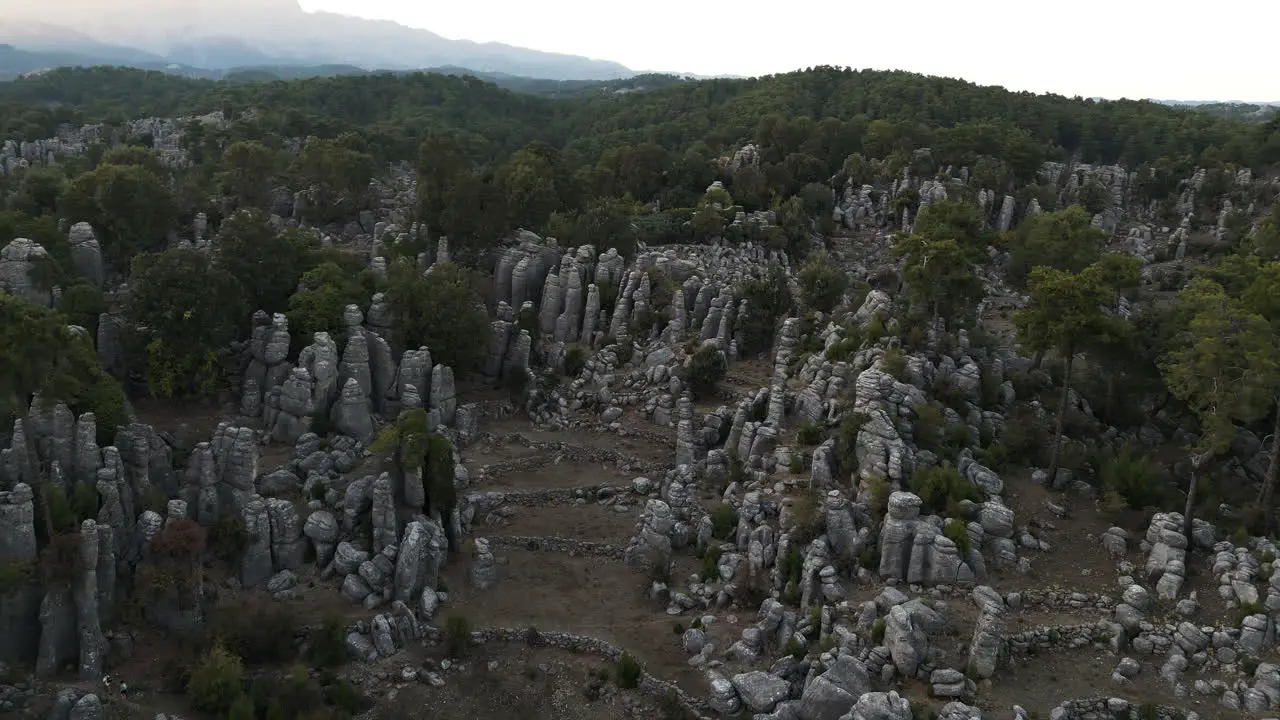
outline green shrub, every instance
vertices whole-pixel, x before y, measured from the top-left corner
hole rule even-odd
[[[212,551],[216,557],[228,563],[237,562],[244,551],[248,546],[251,539],[242,518],[236,513],[226,513],[221,516],[213,529],[211,541]]]
[[[21,588],[33,582],[36,577],[36,563],[31,560],[11,560],[9,561],[0,561],[0,594],[8,593]]]
[[[916,418],[913,423],[914,439],[919,447],[934,452],[942,451],[944,444],[944,431],[946,423],[944,411],[941,405],[935,402],[931,402],[914,408]]]
[[[700,347],[691,357],[688,368],[687,377],[691,391],[697,398],[710,398],[715,396],[718,390],[718,384],[727,376],[727,362],[724,354],[715,344],[707,344]]]
[[[847,476],[853,473],[858,467],[858,463],[856,451],[858,434],[867,420],[867,415],[846,411],[834,433],[836,462],[839,474]]]
[[[324,686],[324,695],[325,703],[348,717],[353,717],[362,713],[373,705],[370,699],[362,694],[348,681],[344,679],[338,679],[337,681]]]
[[[617,685],[623,689],[634,689],[638,687],[640,679],[642,673],[642,669],[637,659],[629,653],[624,653],[618,661],[616,665],[614,674]]]
[[[802,593],[798,584],[793,581],[788,581],[784,587],[782,595],[783,601],[789,605],[799,605],[802,599]]]
[[[264,716],[264,720],[288,720],[284,708],[279,699],[273,698],[268,702]]]
[[[803,658],[806,653],[806,647],[794,637],[788,640],[785,651],[787,655],[789,655],[798,660]]]
[[[584,369],[588,359],[586,350],[582,347],[574,344],[565,350],[564,361],[565,375],[570,378],[576,378],[581,374]]]
[[[880,645],[884,640],[886,629],[886,620],[883,618],[877,618],[873,623],[871,630],[871,639],[874,645]]]
[[[873,550],[867,549],[862,552],[859,557],[859,563],[861,567],[869,570],[873,570],[878,566],[880,558],[878,556]]]
[[[798,277],[801,300],[805,306],[827,314],[838,305],[849,284],[848,278],[842,269],[823,250],[812,256],[801,270]]]
[[[722,547],[718,544],[707,547],[702,559],[702,576],[705,582],[719,578],[718,562],[723,553]]]
[[[227,714],[227,720],[256,720],[256,712],[253,699],[249,695],[241,694],[232,704]]]
[[[51,483],[44,483],[40,489],[45,513],[49,523],[55,534],[68,533],[78,530],[79,523],[67,495],[65,485]]]
[[[1097,475],[1103,489],[1113,492],[1125,500],[1126,505],[1133,510],[1140,510],[1151,507],[1162,508],[1168,496],[1168,479],[1163,469],[1131,444],[1126,443],[1114,456],[1103,458],[1097,465]]]
[[[883,519],[887,512],[888,501],[893,490],[886,479],[874,477],[864,481],[868,496],[868,511],[875,520],[879,521]]]
[[[788,465],[788,469],[791,474],[796,475],[804,474],[804,457],[798,453],[791,455]]]
[[[293,660],[296,655],[296,635],[298,627],[298,615],[293,609],[270,600],[247,599],[240,602],[218,606],[209,613],[207,621],[207,631],[215,641],[250,664],[278,663]]]
[[[823,441],[824,430],[820,426],[805,420],[801,423],[797,433],[797,442],[802,446],[816,446]]]
[[[716,506],[711,513],[712,533],[713,537],[723,540],[727,540],[736,532],[738,524],[738,516],[733,506],[727,503],[723,503]]]
[[[904,352],[898,348],[889,348],[881,358],[881,366],[884,372],[890,375],[901,382],[906,382],[907,378],[907,358]]]
[[[801,548],[795,543],[790,543],[788,547],[786,554],[783,559],[781,568],[783,577],[789,582],[798,585],[800,582],[803,569],[803,553]]]
[[[971,482],[961,476],[954,467],[936,466],[919,469],[913,474],[910,484],[912,492],[921,497],[923,512],[941,514],[955,509],[956,504],[964,500],[980,502],[984,499],[981,490]]]
[[[469,650],[471,639],[471,628],[469,620],[464,616],[455,614],[446,619],[445,636],[446,650],[451,657],[460,658],[464,657]]]
[[[72,511],[79,520],[96,518],[99,508],[99,496],[95,486],[88,483],[78,483],[74,485],[70,502]]]
[[[346,643],[346,629],[344,621],[340,615],[331,613],[325,615],[320,626],[312,631],[310,641],[310,660],[316,667],[329,668],[344,665],[349,659],[349,653]]]
[[[242,694],[241,677],[244,671],[241,659],[219,644],[215,644],[206,654],[191,674],[187,687],[187,694],[195,708],[204,712],[216,714],[225,714]]]
[[[804,546],[816,539],[822,532],[825,526],[824,501],[817,491],[811,489],[793,500],[792,511],[793,524],[791,529],[792,543],[797,546]]]
[[[943,535],[956,544],[959,556],[962,561],[966,561],[971,551],[972,547],[971,539],[967,531],[966,524],[964,521],[952,518],[947,520],[943,529]]]

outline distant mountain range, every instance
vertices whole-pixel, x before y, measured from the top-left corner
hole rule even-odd
[[[611,80],[631,77],[637,73],[616,62],[533,50],[501,44],[448,39],[426,30],[414,29],[391,21],[369,20],[330,13],[302,11],[296,0],[61,0],[55,3],[18,3],[19,9],[6,8],[0,22],[0,43],[8,43],[0,69],[0,78],[61,65],[112,64],[159,70],[174,66],[220,71],[249,67],[349,67],[358,70],[407,70],[443,66],[463,67],[479,72],[562,80]]]

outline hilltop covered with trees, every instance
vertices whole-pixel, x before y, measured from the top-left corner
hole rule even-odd
[[[275,364],[369,366],[369,346],[396,358],[427,347],[435,364],[497,385],[493,359],[514,397],[526,400],[543,384],[569,392],[577,378],[613,379],[670,388],[651,364],[667,363],[691,400],[715,406],[737,361],[761,358],[784,376],[788,413],[811,412],[795,431],[796,448],[825,447],[827,470],[860,487],[871,525],[888,522],[889,484],[859,473],[886,436],[931,460],[895,482],[916,492],[924,512],[950,516],[936,533],[966,557],[972,548],[965,520],[988,492],[964,473],[1035,473],[1056,490],[1082,480],[1117,515],[1186,508],[1183,546],[1192,541],[1194,515],[1247,535],[1275,535],[1273,486],[1280,469],[1280,300],[1280,117],[1257,123],[1148,102],[1105,102],[1005,91],[941,77],[822,68],[751,80],[654,81],[641,92],[514,92],[468,76],[413,73],[222,83],[110,68],[59,70],[0,86],[0,244],[16,238],[0,279],[16,296],[0,298],[0,414],[18,416],[36,394],[96,414],[103,445],[128,423],[127,398],[188,400],[213,398],[247,378],[284,316],[289,342],[272,346]],[[595,269],[596,335],[565,339],[570,300],[539,314],[543,278],[516,294],[511,257],[551,257],[588,245],[619,264]],[[387,429],[375,452],[395,452],[400,477],[428,467],[426,506],[455,506],[453,454],[418,406]],[[632,265],[640,251],[663,245],[727,248],[718,287],[685,285],[676,264]],[[709,345],[711,327],[681,327],[693,294],[742,314]],[[200,702],[220,714],[240,699],[238,658],[218,646],[205,659],[233,689]],[[821,534],[813,524],[797,526],[778,596],[795,605],[805,546]],[[860,376],[822,396],[805,383],[833,375],[837,364],[871,374],[867,387],[894,389],[855,406]],[[770,454],[750,468],[728,447],[724,483],[745,485],[777,459]],[[398,377],[382,377],[373,405],[412,395]],[[796,451],[790,473],[817,477],[818,450]],[[835,562],[852,578],[876,564],[860,551]],[[713,532],[725,539],[738,527],[727,502]],[[775,408],[743,403],[739,417],[762,422]],[[100,264],[85,261],[88,234],[101,245]],[[497,324],[528,345],[494,343]],[[90,338],[118,341],[121,361]],[[312,430],[330,436],[326,405]],[[312,502],[346,496],[319,487]]]

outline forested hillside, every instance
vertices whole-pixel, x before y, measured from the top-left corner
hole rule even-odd
[[[822,68],[744,81],[647,76],[603,85],[502,87],[467,75],[414,73],[228,83],[109,68],[59,69],[0,86],[0,508],[0,590],[15,642],[0,645],[0,662],[28,663],[42,679],[79,664],[57,707],[88,720],[103,667],[167,666],[162,689],[112,707],[246,720],[349,720],[371,710],[388,719],[500,717],[510,688],[525,719],[765,717],[813,720],[1015,717],[1170,719],[1193,682],[1197,698],[1256,713],[1280,708],[1273,614],[1280,609],[1274,488],[1280,460],[1280,116],[1261,122],[1147,102],[1104,102],[1022,93],[915,74]],[[118,609],[86,582],[120,588]]]

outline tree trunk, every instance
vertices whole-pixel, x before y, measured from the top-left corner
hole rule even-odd
[[[1267,473],[1264,479],[1260,499],[1260,503],[1265,513],[1267,533],[1271,536],[1276,535],[1276,520],[1273,502],[1274,490],[1277,474],[1280,469],[1280,398],[1277,398],[1276,418],[1272,436],[1272,444],[1270,452]]]
[[[1192,539],[1193,515],[1193,509],[1197,487],[1198,471],[1200,463],[1198,459],[1193,459],[1191,474],[1184,512],[1183,533],[1187,540],[1187,552],[1189,555],[1193,547]]]
[[[1056,481],[1056,475],[1058,468],[1060,452],[1060,443],[1063,431],[1065,413],[1069,396],[1070,384],[1074,354],[1069,352],[1066,357],[1066,363],[1062,389],[1056,414],[1054,432],[1048,474],[1051,489]]]

